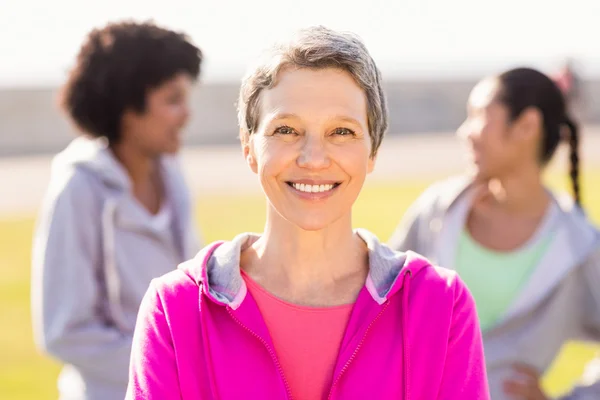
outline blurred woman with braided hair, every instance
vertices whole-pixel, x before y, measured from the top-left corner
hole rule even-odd
[[[583,210],[579,180],[579,128],[569,116],[561,90],[549,77],[533,69],[517,68],[483,80],[473,90],[468,101],[468,115],[458,134],[467,142],[472,158],[472,174],[465,178],[455,178],[432,185],[408,211],[389,242],[395,250],[414,250],[438,264],[456,270],[468,286],[475,299],[482,331],[491,396],[495,400],[521,399],[538,400],[547,398],[540,385],[540,378],[548,369],[564,343],[572,339],[589,339],[600,342],[600,233],[587,219]],[[544,167],[549,163],[562,139],[570,145],[570,176],[573,198],[556,195],[545,186],[542,178]],[[600,382],[577,387],[562,399],[600,399]]]

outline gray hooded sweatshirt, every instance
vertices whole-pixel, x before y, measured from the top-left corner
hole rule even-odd
[[[128,368],[132,339],[138,308],[151,280],[173,270],[177,264],[192,257],[200,248],[194,231],[189,195],[176,159],[168,155],[159,161],[167,200],[158,214],[152,215],[133,197],[130,179],[125,170],[102,140],[81,138],[75,140],[52,160],[50,181],[35,230],[32,261],[32,309],[35,340],[38,346],[64,364],[58,383],[61,399],[115,400],[124,398],[128,380]]]
[[[516,362],[528,364],[534,367],[542,374],[547,370],[565,342],[572,339],[600,341],[600,233],[585,217],[579,208],[573,206],[573,201],[553,197],[556,212],[552,224],[544,224],[544,229],[552,230],[553,238],[547,252],[507,311],[494,326],[483,332],[485,356],[492,400],[508,400],[502,389],[502,383],[511,373],[510,365]],[[393,249],[405,251],[410,249],[423,255],[442,267],[454,269],[455,255],[460,231],[464,228],[470,205],[469,195],[470,181],[465,178],[455,178],[431,185],[409,209],[388,243]],[[600,368],[590,365],[587,380],[562,399],[564,400],[600,400]]]

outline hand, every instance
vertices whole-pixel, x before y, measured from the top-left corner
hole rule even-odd
[[[540,387],[540,375],[537,370],[530,366],[522,364],[513,364],[513,377],[504,381],[503,386],[504,391],[511,399],[520,400],[548,400],[548,399]]]

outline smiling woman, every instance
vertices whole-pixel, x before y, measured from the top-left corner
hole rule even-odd
[[[262,186],[275,212],[268,213],[268,224],[273,218],[281,216],[293,225],[305,231],[317,231],[333,224],[343,225],[346,233],[350,232],[351,216],[349,212],[361,189],[367,174],[372,171],[375,157],[370,157],[372,145],[369,135],[366,95],[349,73],[335,68],[303,69],[289,67],[280,70],[277,85],[262,92],[259,113],[264,116],[254,134],[242,130],[243,149],[250,168],[259,175]]]
[[[244,78],[239,97],[239,118],[242,149],[248,166],[258,176],[267,200],[267,215],[263,234],[240,234],[230,242],[214,242],[175,271],[152,282],[138,316],[131,361],[128,399],[236,399],[240,398],[305,399],[393,398],[398,399],[489,399],[480,332],[471,295],[456,274],[433,266],[418,254],[392,251],[368,231],[352,229],[352,207],[373,167],[387,126],[387,113],[379,71],[362,42],[356,36],[319,27],[301,30],[293,40],[273,47],[270,55]]]

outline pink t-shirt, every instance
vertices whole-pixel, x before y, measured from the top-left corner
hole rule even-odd
[[[294,399],[303,400],[310,400],[327,398],[339,349],[353,306],[352,304],[333,307],[319,308],[294,305],[286,302],[269,293],[255,282],[247,274],[241,273],[252,296],[255,300],[265,321],[273,341],[277,355],[291,390]]]

